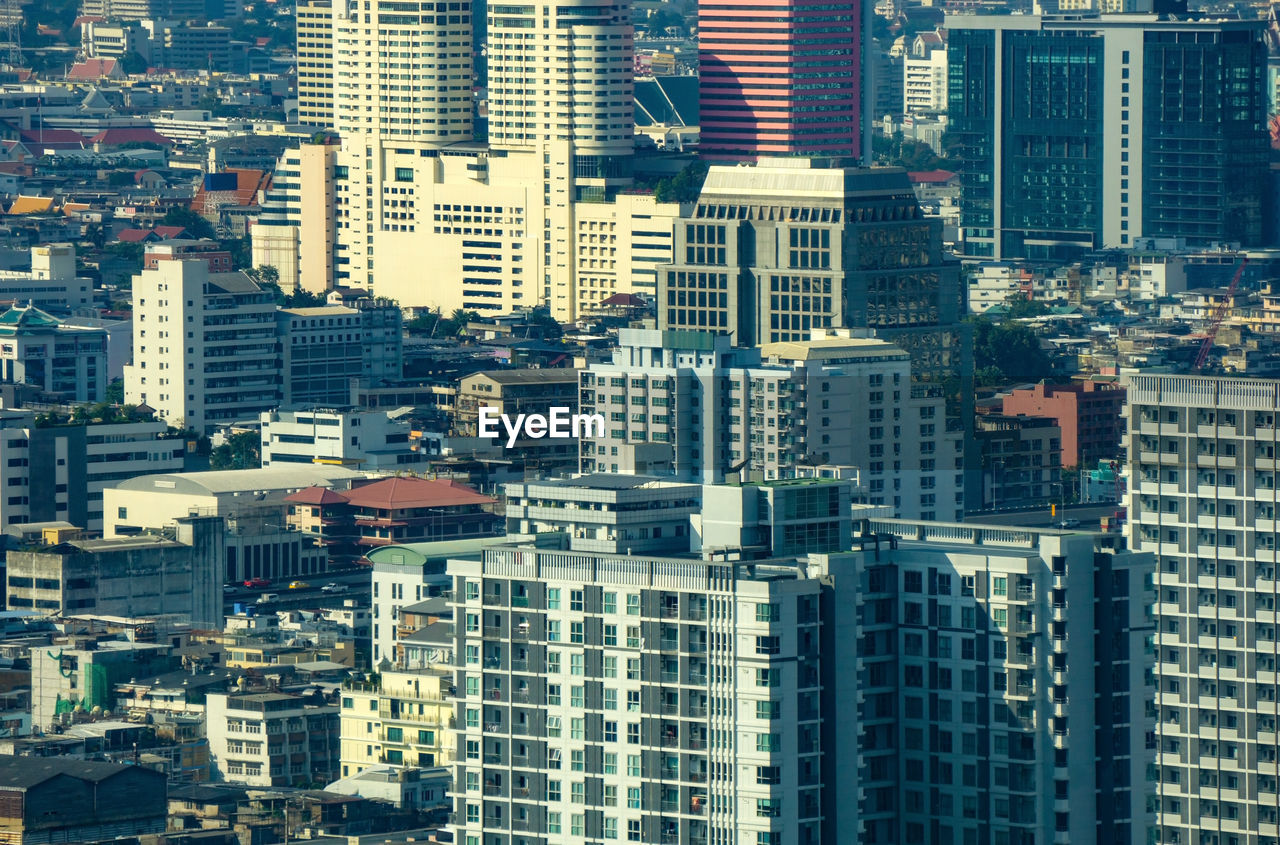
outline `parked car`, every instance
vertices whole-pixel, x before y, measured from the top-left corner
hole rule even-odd
[[[251,578],[243,581],[243,586],[247,588],[262,588],[269,587],[271,583],[269,580],[261,578]]]

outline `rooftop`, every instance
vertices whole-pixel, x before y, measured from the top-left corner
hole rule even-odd
[[[163,773],[137,767],[100,762],[93,762],[60,757],[41,758],[0,756],[0,790],[23,790],[31,788],[57,776],[68,776],[92,782],[101,782],[127,771],[142,771],[162,784],[165,778]]]
[[[337,466],[300,464],[281,467],[163,474],[140,476],[120,482],[115,488],[122,490],[166,492],[191,495],[213,495],[254,491],[267,492],[329,486],[365,476],[358,472]]]
[[[396,477],[358,486],[342,494],[352,506],[385,510],[493,504],[496,500],[491,497],[480,494],[468,486],[452,480],[433,480],[410,477]]]

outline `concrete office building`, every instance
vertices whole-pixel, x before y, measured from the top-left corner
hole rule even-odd
[[[96,708],[103,710],[116,708],[116,685],[134,679],[152,677],[170,671],[174,665],[170,645],[110,640],[92,641],[85,643],[68,643],[38,650],[31,662],[31,699],[32,725],[48,732],[56,725],[70,725],[73,711],[91,712]]]
[[[309,411],[282,411],[264,412],[261,416],[261,463],[264,468],[277,464],[330,464],[368,470],[399,470],[425,464],[428,457],[412,436],[412,425],[408,420],[392,418],[386,411],[329,410],[317,408]]]
[[[1154,657],[1158,691],[1152,708],[1155,719],[1156,842],[1273,843],[1280,835],[1276,762],[1277,420],[1280,416],[1280,381],[1180,376],[1135,375],[1127,379],[1128,536],[1133,547],[1151,552],[1157,558]]]
[[[37,426],[35,412],[16,410],[0,410],[0,484],[5,492],[0,500],[0,526],[64,520],[94,532],[103,529],[103,490],[121,480],[151,473],[181,471],[187,444],[182,438],[169,436],[166,424],[153,421],[49,425]]]
[[[74,244],[59,243],[31,247],[31,270],[0,270],[0,300],[29,304],[44,309],[85,309],[94,307],[92,278],[76,276],[76,254]]]
[[[0,377],[4,382],[31,385],[49,394],[58,394],[69,403],[99,402],[104,398],[107,385],[107,333],[101,329],[67,325],[35,306],[14,306],[0,315]]]
[[[945,400],[924,386],[912,384],[912,365],[907,353],[881,340],[851,337],[833,330],[827,337],[767,344],[757,349],[733,348],[729,338],[708,332],[622,329],[612,363],[592,364],[581,375],[580,413],[599,413],[606,417],[605,437],[584,439],[580,446],[582,472],[655,472],[667,465],[674,478],[719,484],[736,476],[764,481],[794,477],[806,466],[826,465],[858,468],[863,486],[860,494],[868,503],[893,506],[897,515],[913,518],[954,518],[963,512],[962,430],[947,420]]]
[[[487,10],[488,144],[472,141],[471,7],[461,4],[441,15],[407,14],[398,4],[375,3],[367,10],[336,3],[333,12],[333,123],[343,134],[331,194],[318,182],[302,184],[303,208],[334,208],[337,238],[333,283],[367,290],[409,306],[474,309],[484,313],[503,313],[520,306],[546,305],[562,320],[575,320],[579,311],[616,293],[653,292],[654,264],[669,255],[670,222],[680,207],[618,193],[631,184],[633,144],[632,35],[629,12],[621,5],[587,6],[576,0],[521,6],[493,6]],[[398,52],[398,68],[374,68],[371,50]],[[313,253],[308,233],[300,232],[300,256]],[[536,121],[525,105],[531,99],[544,103]],[[462,283],[446,285],[423,283],[436,275]],[[435,255],[433,266],[423,267],[417,256]],[[414,87],[390,76],[418,80]]]
[[[134,278],[134,360],[125,370],[126,402],[156,408],[157,416],[174,426],[209,434],[220,424],[252,417],[279,404],[281,362],[276,346],[276,307],[271,295],[242,273],[210,273],[207,264],[201,260],[161,261],[154,270],[145,270]]]
[[[308,785],[317,781],[327,783],[337,778],[340,729],[337,705],[314,703],[310,697],[281,693],[224,694],[212,693],[206,698],[206,725],[211,761],[221,780],[259,787]]]
[[[399,376],[402,344],[402,319],[399,307],[387,302],[369,302],[360,308],[334,305],[317,307],[281,308],[276,312],[282,352],[283,388],[282,406],[286,407],[345,406],[351,402],[353,386],[370,386]]]
[[[1267,162],[1264,20],[1159,19],[1155,14],[1079,15],[1059,17],[969,15],[948,17],[948,127],[962,160],[961,250],[968,257],[1061,260],[1098,249],[1133,246],[1139,237],[1178,237],[1194,245],[1233,241],[1250,247],[1264,242],[1263,210]],[[1056,121],[1066,121],[1073,131],[1059,134]]]
[[[676,227],[673,265],[660,271],[657,326],[666,329],[703,329],[726,334],[742,345],[809,339],[812,330],[824,328],[866,328],[911,353],[914,379],[939,383],[966,372],[972,344],[964,326],[958,264],[944,260],[941,249],[941,220],[925,218],[903,169],[817,168],[805,159],[770,159],[752,167],[711,167],[692,212],[682,215]]]
[[[91,615],[129,617],[175,615],[197,627],[220,629],[224,621],[221,588],[225,572],[224,521],[217,517],[187,517],[178,520],[167,536],[147,535],[130,538],[75,540],[36,550],[11,550],[7,557],[7,602],[9,610],[32,610],[53,615]]]

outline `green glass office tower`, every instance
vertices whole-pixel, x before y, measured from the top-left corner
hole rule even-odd
[[[1266,56],[1260,21],[1163,20],[1154,15],[1110,15],[1098,17],[949,16],[949,118],[963,179],[961,227],[964,255],[977,258],[1067,259],[1094,248],[1132,246],[1138,237],[1184,237],[1192,246],[1230,240],[1252,247],[1263,242],[1263,196],[1268,157],[1265,89]]]

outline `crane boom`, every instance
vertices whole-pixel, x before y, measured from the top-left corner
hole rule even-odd
[[[1226,295],[1223,300],[1214,310],[1209,321],[1204,339],[1200,347],[1192,369],[1198,371],[1202,369],[1207,360],[1221,325],[1230,311],[1233,300],[1248,261],[1248,257],[1242,257],[1240,263],[1233,276]]]

